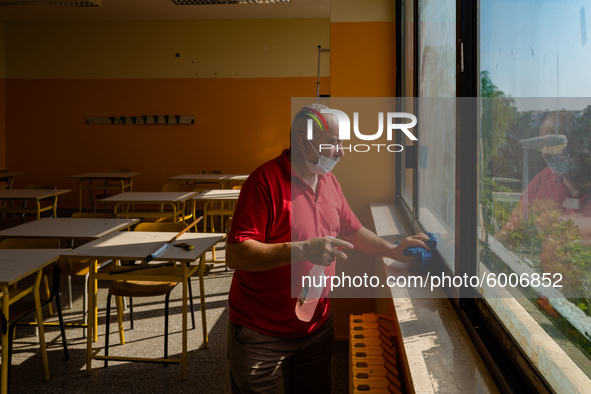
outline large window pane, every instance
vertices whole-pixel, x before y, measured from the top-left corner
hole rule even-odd
[[[419,87],[421,102],[419,113],[419,146],[418,203],[419,207],[418,220],[424,229],[441,235],[438,247],[445,261],[452,270],[454,269],[454,256],[453,241],[455,225],[455,156],[456,136],[454,99],[431,100],[427,98],[455,97],[456,81],[456,38],[455,2],[433,1],[420,0],[419,5]]]
[[[501,289],[488,288],[485,294],[490,297],[514,297],[514,299],[487,299],[488,303],[552,387],[559,392],[575,392],[591,385],[591,278],[591,99],[586,98],[591,90],[591,80],[587,70],[591,60],[586,34],[585,10],[578,1],[480,1],[479,33],[480,94],[482,98],[480,124],[479,254],[481,272],[489,271],[497,275],[526,275],[530,279],[539,278],[540,282],[526,281],[516,287]]]

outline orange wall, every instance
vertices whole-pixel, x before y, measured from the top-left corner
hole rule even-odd
[[[395,22],[331,22],[331,97],[395,97],[396,70],[395,47]],[[372,221],[368,203],[393,202],[395,191],[395,153],[375,153],[369,154],[351,153],[335,169],[335,173],[339,179],[350,205],[365,226],[369,227]],[[350,144],[365,143],[353,138]]]
[[[331,97],[395,97],[396,60],[395,55],[395,22],[373,21],[369,22],[331,22]],[[334,172],[340,183],[351,207],[363,224],[370,229],[374,228],[368,203],[393,202],[395,197],[395,153],[371,154],[347,153],[343,159],[335,168]],[[383,311],[382,302],[367,298],[331,298],[335,323],[335,338],[345,341],[348,337],[348,315],[374,311]],[[375,259],[359,253],[349,252],[347,260],[337,262],[337,275],[344,271],[351,275],[361,275],[365,272],[381,272],[381,267],[375,264]],[[351,139],[351,145],[365,142]]]
[[[6,169],[6,93],[5,86],[6,66],[5,36],[5,23],[0,23],[0,169]]]
[[[169,177],[183,173],[214,169],[227,173],[249,173],[262,163],[276,156],[289,145],[291,96],[316,96],[316,77],[295,78],[195,79],[7,79],[7,111],[10,115],[7,121],[8,166],[28,174],[15,179],[15,187],[22,187],[29,183],[52,183],[59,187],[70,188],[74,191],[60,198],[60,207],[77,207],[77,181],[65,179],[70,175],[113,168],[127,168],[144,173],[134,181],[134,191],[158,191]],[[85,116],[131,116],[136,115],[196,115],[195,125],[85,125]],[[330,78],[321,78],[321,86],[328,91]],[[85,195],[82,202],[89,204]]]
[[[343,22],[331,23],[331,77],[335,81],[331,88],[331,96],[336,97],[395,97],[396,64],[395,59],[395,22],[376,22]]]
[[[6,82],[5,78],[0,78],[0,169],[7,169],[6,158]]]

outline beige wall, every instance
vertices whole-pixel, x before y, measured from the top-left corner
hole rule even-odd
[[[331,0],[331,22],[373,22],[377,21],[386,22],[395,22],[395,0]]]
[[[7,64],[7,77],[13,79],[100,79],[171,78],[258,78],[281,77],[308,77],[317,75],[317,45],[328,47],[330,42],[330,22],[326,19],[301,19],[297,20],[227,20],[203,21],[125,22],[85,23],[7,23],[7,50],[10,60]],[[321,76],[329,76],[329,62],[322,62]]]

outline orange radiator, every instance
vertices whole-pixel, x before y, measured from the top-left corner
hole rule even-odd
[[[403,390],[401,385],[398,365],[397,338],[396,333],[391,332],[387,325],[381,320],[385,319],[391,321],[389,318],[371,313],[359,315],[350,315],[349,326],[349,362],[350,394],[401,394]]]

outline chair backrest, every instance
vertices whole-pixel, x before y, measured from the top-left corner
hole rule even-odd
[[[53,189],[53,190],[57,189],[54,185],[50,184],[30,184],[26,186],[25,189]]]
[[[164,184],[161,191],[164,192],[193,192],[194,190],[193,185],[185,183],[166,183],[168,184]]]
[[[77,213],[73,213],[71,217],[74,218],[116,218],[117,216],[113,213],[95,213],[79,212],[75,212]]]
[[[142,222],[137,225],[134,231],[155,232],[169,232],[178,233],[188,227],[187,223],[178,222],[180,223],[158,222],[159,223]]]
[[[222,174],[222,171],[220,170],[207,170],[203,171],[196,171],[196,174]]]
[[[233,189],[234,190],[238,190],[242,188],[242,185],[238,185],[240,186],[233,186],[232,190]]]
[[[51,238],[8,238],[0,242],[0,249],[60,249],[60,243],[59,239]]]

